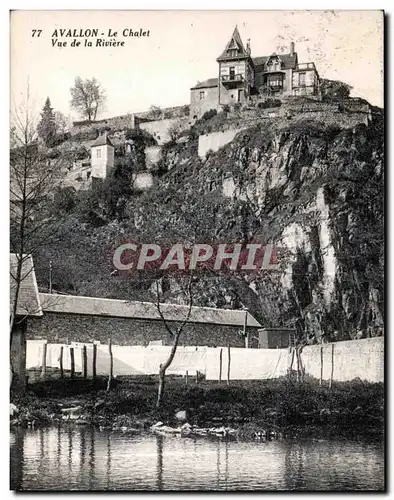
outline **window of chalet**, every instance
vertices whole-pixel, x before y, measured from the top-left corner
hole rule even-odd
[[[205,91],[200,91],[199,96],[200,100],[206,99],[205,98]]]
[[[283,87],[283,77],[280,73],[280,75],[269,75],[267,80],[267,84],[271,87]]]
[[[271,71],[280,71],[281,67],[281,64],[279,60],[277,59],[271,59],[267,64],[268,70]]]
[[[97,149],[96,156],[96,158],[101,158],[101,149]]]
[[[299,86],[305,86],[306,82],[306,73],[304,72],[300,72],[299,75]]]

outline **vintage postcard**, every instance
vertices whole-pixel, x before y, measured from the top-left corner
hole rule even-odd
[[[10,16],[10,489],[20,491],[385,491],[384,414],[384,142],[383,63],[384,11],[164,11],[40,11],[14,10]]]

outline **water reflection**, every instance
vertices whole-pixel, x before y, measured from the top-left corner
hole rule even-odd
[[[380,490],[384,488],[384,456],[382,444],[359,442],[329,441],[245,443],[232,441],[218,441],[183,439],[149,435],[130,435],[118,433],[102,432],[89,427],[61,427],[46,429],[30,430],[14,429],[11,434],[11,488],[19,490],[230,490]]]

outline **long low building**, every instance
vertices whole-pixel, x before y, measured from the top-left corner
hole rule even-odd
[[[98,341],[106,344],[110,337],[114,345],[147,345],[151,342],[160,342],[164,345],[170,345],[172,340],[155,303],[77,296],[40,293],[39,297],[43,313],[42,317],[29,319],[27,333],[27,339],[45,339],[49,342],[89,342]],[[230,345],[234,347],[258,347],[258,330],[263,327],[248,311],[199,307],[192,307],[190,316],[181,335],[180,345],[203,345],[213,347]],[[161,304],[161,310],[166,323],[174,330],[188,315],[188,306],[172,304]],[[244,330],[247,334],[247,342],[245,341]]]

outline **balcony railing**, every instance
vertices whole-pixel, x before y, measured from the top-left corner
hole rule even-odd
[[[228,74],[224,75],[221,75],[221,81],[224,83],[240,82],[244,81],[244,75],[240,74]]]
[[[296,70],[309,70],[313,69],[316,70],[315,64],[313,62],[309,62],[307,63],[301,63],[297,64]]]
[[[267,73],[282,73],[282,70],[281,65],[267,65],[265,71]]]
[[[278,82],[273,84],[268,82],[264,84],[263,87],[264,88],[275,91],[276,90],[282,90],[284,86],[283,82]]]

